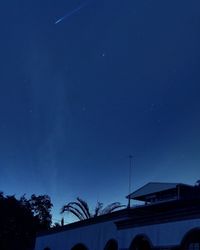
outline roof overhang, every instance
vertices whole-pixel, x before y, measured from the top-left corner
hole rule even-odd
[[[177,189],[180,186],[184,186],[189,188],[193,187],[192,186],[180,183],[165,183],[155,182],[151,182],[149,183],[148,183],[127,196],[126,198],[131,199],[143,201],[145,197],[152,195],[152,196],[156,194],[157,193],[164,192],[168,190],[168,191]]]

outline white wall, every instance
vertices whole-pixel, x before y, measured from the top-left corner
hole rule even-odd
[[[154,247],[155,246],[172,246],[179,245],[186,234],[188,232],[192,229],[196,228],[200,228],[200,219],[192,219],[194,220],[189,220],[159,224],[152,225],[141,227],[135,228],[131,228],[119,231],[118,236],[118,243],[121,249],[122,248],[126,248],[130,247],[132,241],[137,235],[142,234],[146,235],[150,240]]]
[[[111,221],[87,226],[79,228],[57,233],[45,236],[38,237],[36,241],[36,245],[35,250],[42,250],[47,246],[51,248],[51,250],[71,250],[72,247],[77,244],[80,243],[84,244],[89,250],[103,250],[108,240],[112,239],[116,239],[118,242],[119,249],[128,249],[132,241],[137,235],[142,234],[146,235],[150,240],[153,246],[170,246],[179,245],[186,233],[195,228],[200,227],[200,218],[195,220],[189,220],[159,224],[135,228],[131,228],[123,230],[117,231],[115,224]]]
[[[35,250],[42,250],[47,246],[51,248],[51,250],[69,250],[75,245],[78,243],[82,243],[83,244],[90,250],[102,250],[105,246],[108,240],[112,239],[113,237],[115,240],[117,232],[116,232],[116,225],[112,222],[103,222],[105,223],[101,223],[83,227],[66,231],[45,236],[39,237],[37,238],[36,243]]]

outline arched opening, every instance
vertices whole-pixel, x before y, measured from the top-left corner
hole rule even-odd
[[[151,249],[151,245],[150,242],[147,237],[143,235],[138,235],[140,236],[136,236],[134,240],[133,240],[129,249],[130,250],[149,250]]]
[[[184,237],[181,245],[181,249],[186,250],[200,250],[200,229],[194,229],[192,230],[186,234],[186,236]]]
[[[74,246],[71,250],[89,250],[82,244],[78,244]]]
[[[108,241],[104,249],[105,250],[118,250],[118,244],[116,240],[112,239]]]

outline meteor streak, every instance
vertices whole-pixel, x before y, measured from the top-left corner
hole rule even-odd
[[[65,13],[67,14],[57,20],[55,23],[56,24],[60,23],[61,22],[65,19],[68,18],[80,10],[86,5],[88,4],[88,1],[86,1],[86,2],[78,6],[78,7],[67,13]]]

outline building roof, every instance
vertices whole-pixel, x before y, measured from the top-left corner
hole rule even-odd
[[[188,199],[182,200],[177,200],[161,203],[155,203],[150,205],[144,206],[140,206],[130,209],[129,217],[116,221],[115,223],[117,226],[118,230],[123,229],[138,227],[156,224],[166,223],[184,220],[199,219],[200,217],[200,197],[188,197]]]
[[[92,225],[106,222],[110,221],[114,221],[119,229],[124,229],[130,227],[142,226],[147,225],[166,222],[173,221],[181,220],[190,218],[200,218],[200,185],[195,187],[190,185],[179,183],[170,183],[150,182],[129,195],[131,199],[135,199],[164,191],[176,189],[178,186],[188,189],[190,195],[184,199],[162,202],[164,203],[154,203],[143,206],[130,207],[95,217],[89,219],[71,223],[57,228],[53,228],[49,230],[44,232],[40,232],[36,237],[41,237],[46,235],[53,234],[65,231]],[[192,187],[194,195],[189,191]]]
[[[136,200],[140,198],[148,195],[153,194],[164,191],[168,190],[175,189],[179,186],[181,186],[192,187],[192,186],[180,183],[165,183],[155,182],[151,182],[149,183],[148,183],[127,196],[127,198],[134,199]]]

